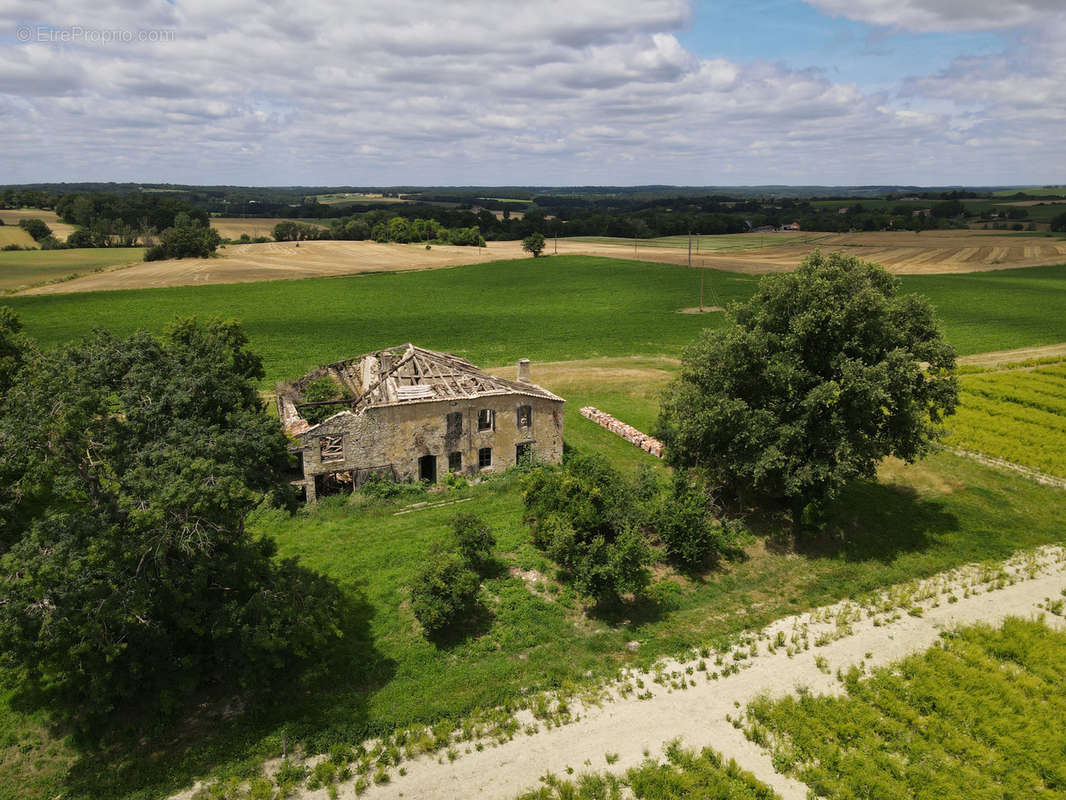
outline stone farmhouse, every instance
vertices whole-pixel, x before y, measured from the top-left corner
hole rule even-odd
[[[406,344],[325,365],[293,383],[278,385],[277,406],[286,434],[297,440],[303,466],[303,486],[309,503],[325,494],[356,489],[372,475],[383,475],[398,480],[423,480],[435,483],[448,471],[468,476],[503,471],[527,456],[549,463],[561,463],[563,444],[563,399],[531,382],[529,359],[519,359],[517,381],[491,376],[460,357]],[[334,399],[314,401],[304,396],[312,382],[321,390],[324,380]],[[313,425],[305,416],[322,421]]]

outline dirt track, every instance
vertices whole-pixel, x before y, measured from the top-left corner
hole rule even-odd
[[[156,261],[28,290],[26,294],[40,294],[259,281],[427,269],[473,264],[485,261],[526,257],[519,242],[490,242],[486,248],[476,248],[435,245],[428,251],[423,245],[382,244],[360,241],[315,241],[233,245],[220,250],[218,258]],[[786,244],[724,254],[703,253],[693,257],[692,265],[744,273],[782,272],[793,269],[805,255],[817,248],[829,251],[837,249],[880,264],[896,274],[969,272],[1066,263],[1066,240],[1037,237],[1010,237],[976,232],[932,231],[919,234],[910,233],[826,234],[813,243],[797,245]],[[556,248],[560,255],[581,254],[679,264],[688,264],[687,249],[560,240]],[[552,239],[545,248],[548,255],[557,252]]]

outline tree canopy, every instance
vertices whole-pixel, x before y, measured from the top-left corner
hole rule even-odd
[[[837,253],[815,252],[792,273],[764,277],[756,294],[744,305],[733,307],[726,328],[706,331],[684,354],[681,375],[664,393],[658,428],[672,466],[701,468],[727,496],[746,502],[788,501],[797,520],[803,507],[832,499],[843,486],[857,477],[873,478],[878,462],[889,454],[910,462],[927,453],[942,432],[941,420],[954,411],[957,399],[954,351],[941,334],[932,306],[921,296],[899,293],[899,281],[878,266]]]
[[[537,232],[525,237],[522,241],[522,246],[523,250],[530,253],[535,258],[539,256],[543,251],[545,246],[545,236],[541,233]]]
[[[171,709],[189,692],[217,683],[247,687],[269,685],[271,676],[317,652],[337,635],[341,596],[329,582],[291,561],[275,562],[273,541],[249,537],[242,522],[249,510],[282,483],[288,461],[287,444],[276,424],[264,413],[253,381],[263,375],[259,358],[246,349],[246,337],[235,322],[180,320],[159,337],[140,332],[121,340],[103,331],[47,354],[30,352],[5,394],[0,412],[0,576],[5,588],[0,607],[0,652],[25,675],[24,689],[42,705],[85,721],[116,708]]]

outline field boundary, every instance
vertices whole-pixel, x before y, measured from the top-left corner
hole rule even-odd
[[[1037,483],[1062,489],[1066,489],[1066,479],[1059,478],[1019,464],[975,451],[958,448],[949,448],[950,452],[958,456],[970,459],[989,466],[996,467],[1018,473],[1024,477]]]

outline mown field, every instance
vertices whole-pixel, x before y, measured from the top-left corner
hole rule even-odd
[[[264,358],[268,387],[276,380],[297,376],[323,363],[407,341],[461,355],[485,366],[513,363],[519,356],[545,361],[638,355],[678,356],[702,329],[722,324],[720,314],[690,315],[675,313],[698,302],[699,275],[683,267],[618,259],[564,256],[543,259],[520,259],[421,272],[247,284],[7,298],[3,301],[22,315],[27,331],[47,346],[67,341],[102,325],[122,334],[141,328],[159,330],[176,315],[223,316],[242,320],[255,348]],[[1066,342],[1066,267],[1043,267],[959,275],[902,276],[903,289],[926,295],[936,305],[947,336],[961,354]],[[706,270],[704,296],[707,304],[722,305],[749,297],[759,280],[753,276]]]
[[[960,409],[950,423],[952,444],[965,449],[1004,459],[1066,479],[1066,363],[1033,369],[1019,369],[963,376]]]
[[[847,681],[845,697],[802,696],[755,702],[746,710],[757,740],[773,742],[775,765],[810,785],[812,795],[833,800],[857,798],[942,798],[946,800],[999,800],[1006,798],[1049,800],[1066,796],[1066,670],[1066,635],[1037,622],[1012,619],[997,629],[978,625],[946,635],[940,645],[860,680],[856,675]]]
[[[815,243],[832,235],[824,233],[805,233],[783,232],[767,234],[748,233],[740,234],[727,234],[708,236],[693,235],[691,239],[694,258],[702,253],[715,253],[753,250],[788,245]],[[661,248],[688,249],[690,236],[684,235],[677,235],[635,240],[616,237],[592,236],[568,237],[566,241],[571,242],[598,244],[605,244],[643,248]]]
[[[141,262],[143,258],[144,248],[85,248],[86,249],[16,251],[0,252],[0,292],[16,290],[26,286],[62,279],[77,274],[81,275],[103,269]],[[0,233],[9,229],[0,227]]]
[[[0,228],[0,247],[15,245],[22,248],[36,248],[37,244],[33,239],[26,231],[19,227],[5,225]]]

